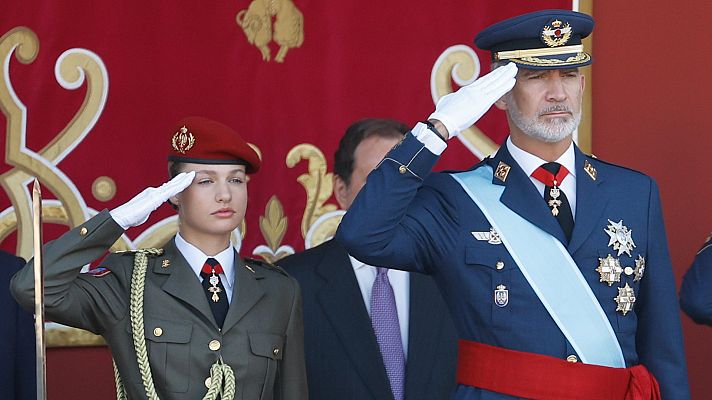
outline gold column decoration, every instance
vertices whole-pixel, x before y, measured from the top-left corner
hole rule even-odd
[[[76,90],[87,80],[87,90],[83,104],[68,124],[54,139],[38,152],[28,149],[25,145],[27,109],[17,96],[10,81],[10,58],[14,52],[18,60],[24,64],[33,62],[39,51],[39,42],[37,37],[29,28],[17,27],[8,32],[0,38],[0,56],[3,62],[2,78],[0,82],[0,108],[7,118],[5,159],[8,164],[15,167],[0,176],[0,183],[7,193],[13,206],[18,233],[17,254],[27,258],[32,252],[32,232],[28,224],[31,220],[26,182],[33,176],[37,177],[61,202],[67,217],[64,223],[74,227],[86,221],[86,205],[75,185],[56,165],[80,143],[93,127],[104,107],[108,91],[108,76],[101,60],[96,54],[84,49],[71,49],[64,52],[58,59],[55,66],[56,79],[65,89]],[[0,237],[6,237],[8,232],[2,231]]]
[[[441,97],[453,92],[453,81],[461,87],[473,82],[478,78],[481,69],[478,57],[471,47],[463,45],[454,45],[445,50],[438,58],[433,66],[431,74],[431,94],[435,105]],[[458,137],[465,146],[476,156],[481,159],[495,151],[499,146],[494,142],[479,129],[475,125],[461,132]]]
[[[286,161],[287,167],[292,168],[300,161],[304,159],[308,160],[308,172],[299,176],[297,180],[304,188],[306,192],[307,198],[305,209],[303,215],[301,226],[302,237],[306,238],[307,233],[312,224],[320,217],[326,213],[337,210],[337,205],[324,203],[331,197],[333,190],[333,173],[327,173],[326,160],[322,152],[316,146],[309,144],[300,144],[291,149],[287,156]]]
[[[261,232],[267,243],[267,246],[258,246],[253,253],[260,256],[269,262],[274,262],[281,258],[294,253],[292,248],[288,246],[280,246],[287,229],[288,223],[288,218],[284,216],[284,211],[282,206],[276,195],[272,195],[265,208],[265,215],[260,217],[259,223]]]

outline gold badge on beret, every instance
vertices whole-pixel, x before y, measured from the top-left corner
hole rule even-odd
[[[195,142],[195,138],[191,131],[190,133],[186,127],[187,126],[183,126],[172,136],[172,145],[173,149],[182,154],[191,149]]]

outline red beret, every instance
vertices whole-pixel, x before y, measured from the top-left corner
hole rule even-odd
[[[170,134],[170,148],[168,156],[168,161],[207,164],[236,164],[245,165],[247,174],[259,171],[261,161],[256,151],[237,133],[229,127],[221,123],[202,117],[193,116],[185,118],[178,122]]]

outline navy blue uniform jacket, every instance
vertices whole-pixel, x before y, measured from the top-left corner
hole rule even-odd
[[[0,314],[2,318],[0,325],[0,397],[4,399],[28,400],[36,398],[35,339],[33,317],[31,313],[24,311],[12,297],[9,288],[11,277],[26,263],[23,259],[5,252],[0,251],[0,281],[2,285],[0,292]]]
[[[374,332],[347,252],[336,241],[330,240],[316,247],[284,259],[279,262],[301,285],[305,336],[305,350],[310,400],[387,400],[393,398]],[[405,398],[409,400],[433,400],[448,399],[455,387],[455,371],[457,344],[457,336],[445,304],[431,278],[421,274],[410,274],[409,342],[407,360]]]
[[[712,242],[709,238],[703,247],[696,256],[691,267],[684,275],[680,292],[680,303],[682,308],[695,322],[712,326]]]
[[[339,226],[336,239],[355,257],[371,264],[429,273],[435,280],[449,308],[460,338],[509,349],[546,355],[563,359],[576,353],[536,295],[504,246],[476,240],[472,232],[489,232],[490,225],[481,211],[449,173],[429,173],[438,158],[409,133],[403,142],[392,149],[379,167],[373,171]],[[677,296],[668,250],[657,186],[651,179],[643,174],[596,160],[575,149],[576,167],[577,203],[574,228],[570,243],[537,189],[503,145],[494,157],[479,164],[475,168],[486,163],[495,168],[501,161],[512,167],[505,181],[493,178],[492,184],[505,186],[500,201],[507,207],[559,240],[575,261],[607,316],[620,344],[627,367],[644,364],[659,381],[663,399],[689,399],[689,394]],[[627,284],[634,288],[637,299],[633,310],[624,315],[615,310],[619,284],[602,283],[596,269],[600,259],[609,254],[618,257],[623,266],[633,266],[639,255],[646,259],[646,269],[641,281],[634,281],[633,276],[621,275],[620,288]],[[609,244],[609,237],[605,230],[611,223],[620,221],[631,231],[635,246],[629,257],[625,252],[620,256]],[[459,384],[454,399],[501,399],[510,397]],[[499,284],[508,288],[509,303],[501,308],[494,303],[494,292]],[[583,168],[586,162],[596,169],[595,179]]]

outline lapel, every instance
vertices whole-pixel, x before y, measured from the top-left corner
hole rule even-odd
[[[431,296],[436,295],[437,289],[433,281],[429,277],[416,273],[410,273],[410,288],[409,335],[408,356],[407,360],[405,398],[411,400],[421,399],[426,393],[426,387],[429,381],[434,361],[438,356],[438,337],[442,330],[442,310],[437,309],[436,302],[431,300]]]
[[[500,199],[503,204],[522,217],[559,240],[562,244],[567,245],[567,239],[562,229],[546,204],[543,198],[529,178],[513,158],[509,152],[506,145],[502,145],[493,158],[487,162],[496,171],[500,162],[508,165],[510,169],[504,182],[493,176],[493,184],[506,186]]]
[[[217,326],[202,286],[194,272],[188,263],[175,245],[174,237],[164,245],[164,254],[154,263],[153,272],[157,274],[169,275],[161,287],[165,292],[182,301],[194,309],[199,313],[208,321]],[[163,268],[163,260],[168,260],[170,263],[169,267]]]
[[[363,381],[366,387],[371,390],[374,398],[381,399],[390,399],[392,395],[379,349],[371,323],[370,318],[363,303],[363,298],[351,264],[347,252],[333,240],[324,243],[324,253],[316,269],[317,274],[324,280],[323,286],[318,290],[317,297],[322,308],[342,344],[345,351],[352,362],[356,371]]]
[[[235,279],[232,300],[222,329],[223,335],[241,320],[266,293],[260,281],[265,278],[265,271],[260,268],[254,268],[254,273],[246,267],[244,262],[236,252],[235,255]]]
[[[568,247],[569,254],[573,254],[583,243],[590,234],[600,219],[609,200],[604,191],[598,187],[602,182],[604,177],[597,173],[595,181],[584,168],[586,163],[590,164],[593,169],[594,161],[581,152],[579,148],[575,145],[576,175],[576,211],[574,227],[571,240]]]

